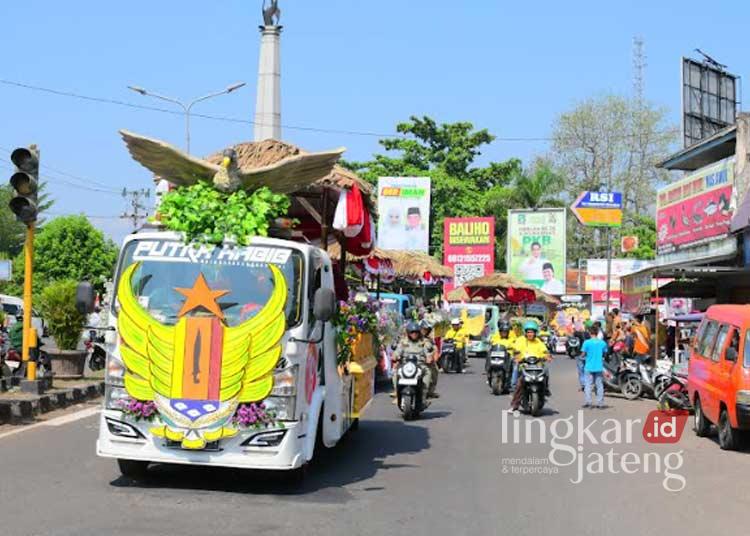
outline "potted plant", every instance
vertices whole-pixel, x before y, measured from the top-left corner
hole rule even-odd
[[[76,291],[77,283],[72,280],[62,280],[50,284],[42,291],[40,309],[49,326],[49,332],[55,342],[56,348],[47,348],[46,351],[50,358],[52,371],[55,378],[81,378],[83,374],[87,352],[78,348],[86,318],[76,307]]]

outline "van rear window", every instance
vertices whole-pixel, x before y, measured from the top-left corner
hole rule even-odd
[[[710,355],[719,326],[715,321],[709,321],[701,336],[697,346],[698,354],[703,357],[710,358]]]
[[[744,353],[743,366],[746,368],[750,368],[750,329],[746,333],[744,344]]]

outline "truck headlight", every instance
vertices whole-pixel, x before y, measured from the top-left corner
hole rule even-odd
[[[105,409],[116,410],[122,410],[123,404],[127,403],[131,398],[127,391],[122,387],[115,386],[108,383],[105,386]]]
[[[119,359],[110,354],[107,355],[106,365],[105,384],[123,388],[124,382],[125,366]]]
[[[277,419],[282,420],[295,420],[297,385],[299,366],[295,365],[276,372],[274,375],[274,386],[269,396],[263,401],[267,408],[273,411]]]
[[[736,404],[750,405],[750,390],[739,390],[736,394]]]

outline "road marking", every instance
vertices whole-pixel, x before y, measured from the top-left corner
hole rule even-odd
[[[76,412],[51,419],[47,421],[24,426],[19,424],[19,428],[4,433],[0,433],[0,439],[1,439],[41,427],[52,426],[57,427],[90,417],[97,414],[102,410],[98,407],[88,408]]]

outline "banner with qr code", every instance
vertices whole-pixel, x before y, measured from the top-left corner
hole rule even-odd
[[[494,269],[495,251],[495,222],[493,217],[468,217],[464,218],[445,218],[444,223],[444,264],[452,269],[454,273],[453,283],[446,283],[444,291],[448,292],[475,278],[492,273]]]

